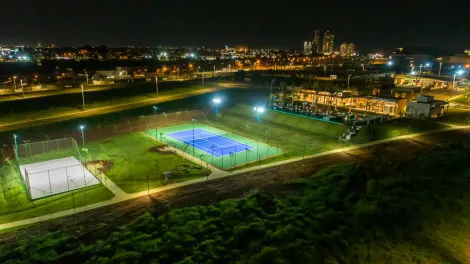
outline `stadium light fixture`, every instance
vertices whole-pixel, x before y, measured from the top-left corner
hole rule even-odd
[[[222,99],[218,97],[214,98],[212,100],[213,104],[214,102],[215,108],[215,113],[218,113],[219,112],[218,107],[218,105],[220,105],[222,101]]]
[[[17,134],[13,134],[14,142],[15,152],[15,156],[17,160],[19,159],[18,156],[18,151],[17,140],[19,136]]]
[[[257,117],[258,123],[261,123],[261,114],[264,113],[265,110],[264,107],[258,106],[256,107],[254,107],[254,111],[257,113]]]
[[[86,162],[86,154],[85,141],[84,131],[85,129],[85,125],[80,125],[79,127],[81,131],[82,139],[82,150],[85,154],[84,156],[85,158],[85,164]]]

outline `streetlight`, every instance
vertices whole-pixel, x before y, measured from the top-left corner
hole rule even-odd
[[[84,88],[83,84],[81,84],[81,88],[82,100],[82,106],[84,112],[85,109],[85,105],[84,92]]]
[[[194,140],[195,142],[194,134],[195,126],[195,122],[197,122],[197,119],[193,117],[192,116],[191,120],[193,124],[193,139],[192,143],[193,149],[193,157],[194,155],[195,149],[195,145]]]
[[[264,107],[258,106],[259,107],[254,107],[254,110],[257,114],[257,119],[258,123],[261,123],[261,114],[265,111]]]
[[[350,78],[352,74],[349,74],[348,77],[348,81],[347,86],[349,89],[350,79]]]
[[[365,71],[365,65],[363,64],[361,64],[362,68],[362,71]]]
[[[155,79],[156,87],[156,93],[158,97],[159,92],[158,81],[158,77],[156,74],[155,77],[156,81]]]
[[[217,97],[216,98],[212,98],[214,99],[212,100],[215,106],[215,113],[216,113],[220,112],[218,110],[218,105],[222,102],[221,98]]]
[[[19,161],[18,152],[17,140],[18,136],[15,134],[13,134],[15,149],[15,156],[18,161]]]
[[[453,88],[457,89],[456,88],[456,76],[461,76],[464,72],[463,70],[459,70],[454,74],[453,83]]]
[[[153,106],[154,112],[154,120],[156,124],[155,138],[158,140],[158,124],[156,122],[157,110],[160,109],[156,106]]]
[[[85,142],[85,138],[84,133],[85,127],[84,125],[80,125],[79,127],[81,131],[82,139],[82,150],[85,154],[84,157],[85,155],[85,162],[86,164],[86,153]]]
[[[17,88],[16,85],[16,80],[17,76],[13,76],[14,84],[15,90],[15,92]]]
[[[438,76],[440,76],[443,62],[441,61],[440,60],[439,65],[440,63],[439,70]]]

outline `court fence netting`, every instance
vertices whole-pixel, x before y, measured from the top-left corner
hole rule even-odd
[[[88,170],[87,165],[82,159],[79,147],[75,139],[71,138],[65,138],[35,142],[26,142],[15,147],[15,155],[16,165],[22,181],[30,199],[33,200],[53,195],[83,188],[97,184],[98,178],[93,176]]]

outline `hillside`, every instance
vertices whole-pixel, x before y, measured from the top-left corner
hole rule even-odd
[[[156,212],[142,215],[131,223],[99,240],[85,239],[87,230],[60,230],[43,237],[19,241],[12,245],[1,244],[0,249],[0,261],[7,263],[55,262],[60,263],[75,263],[79,262],[102,263],[322,263],[467,263],[468,237],[467,229],[470,217],[469,195],[467,191],[470,186],[469,154],[463,150],[451,150],[382,166],[365,167],[356,165],[338,165],[319,172],[309,177],[286,182],[283,194],[278,196],[258,191],[254,191],[242,198],[227,200],[207,206],[196,206],[177,209],[161,214]]]

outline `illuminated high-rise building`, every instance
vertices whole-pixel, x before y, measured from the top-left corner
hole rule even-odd
[[[327,53],[331,54],[333,52],[334,46],[334,34],[328,31],[327,30],[324,34],[323,41],[323,53]]]
[[[343,56],[353,56],[355,53],[355,44],[353,43],[345,43],[347,42],[340,44],[340,55]]]
[[[312,47],[312,51],[317,53],[321,53],[322,52],[322,48],[320,44],[320,30],[315,30],[314,35],[314,37]]]
[[[304,43],[304,55],[311,55],[312,53],[312,42],[306,41]]]

